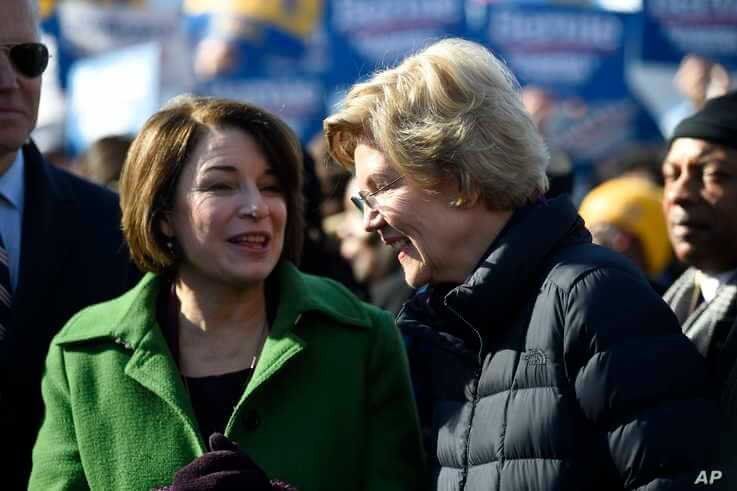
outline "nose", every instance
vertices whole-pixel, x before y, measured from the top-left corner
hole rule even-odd
[[[0,90],[18,89],[18,77],[8,55],[7,50],[0,49]]]
[[[339,251],[341,256],[348,261],[351,261],[356,254],[358,247],[359,241],[354,237],[346,237],[340,241]]]
[[[385,222],[384,218],[378,210],[372,209],[364,206],[364,210],[362,220],[363,227],[366,232],[374,232],[378,230],[384,226]]]
[[[245,217],[255,219],[257,220],[263,218],[269,214],[269,208],[257,186],[247,186],[242,188],[238,194],[240,198],[238,213],[239,217]]]

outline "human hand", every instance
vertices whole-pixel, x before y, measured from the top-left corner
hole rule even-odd
[[[227,490],[250,491],[272,491],[272,486],[264,471],[246,455],[242,452],[238,445],[220,433],[213,433],[209,439],[210,451],[197,458],[176,472],[173,483],[167,490],[172,491],[218,491]]]

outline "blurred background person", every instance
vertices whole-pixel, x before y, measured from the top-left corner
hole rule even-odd
[[[530,115],[534,124],[546,140],[550,157],[546,172],[549,182],[549,186],[545,197],[552,198],[562,195],[571,195],[575,185],[575,176],[572,162],[568,155],[557,147],[555,141],[551,141],[546,128],[550,119],[556,108],[555,96],[549,91],[533,85],[529,85],[521,88],[520,95],[522,103]]]
[[[327,146],[324,140],[324,136],[322,132],[314,136],[308,144],[308,148],[315,161],[315,168],[320,184],[323,196],[323,200],[321,209],[323,218],[346,211],[345,202],[346,189],[352,177],[350,173],[331,158],[327,151]]]
[[[674,77],[673,82],[677,90],[683,98],[683,101],[666,112],[661,119],[661,131],[666,138],[670,138],[676,125],[682,120],[702,108],[708,98],[724,95],[730,89],[731,81],[729,73],[724,66],[699,55],[689,54],[683,58]]]
[[[246,0],[234,0],[227,2],[204,2],[196,0],[183,0],[183,7],[187,13],[199,15],[208,13],[213,16],[204,29],[204,35],[193,47],[193,68],[195,75],[201,82],[228,74],[243,68],[240,64],[244,62],[256,66],[269,64],[267,54],[282,56],[289,51],[293,58],[304,53],[309,38],[318,27],[325,7],[323,0],[294,0],[287,2],[257,2]],[[258,45],[260,49],[254,49],[254,45]]]
[[[330,278],[339,282],[361,298],[367,299],[364,287],[355,279],[350,263],[339,253],[339,244],[324,228],[323,215],[324,195],[316,164],[310,152],[303,145],[303,168],[304,174],[303,187],[305,224],[304,231],[304,240],[300,268],[303,272]]]
[[[663,188],[662,163],[666,150],[663,145],[634,145],[622,151],[622,154],[598,163],[592,176],[594,187],[606,181],[623,177],[636,177],[646,179],[658,187]]]
[[[118,189],[118,184],[128,150],[134,138],[127,135],[111,135],[99,139],[94,142],[78,157],[77,170],[81,175],[94,182],[115,191]]]
[[[4,441],[14,443],[2,445],[0,459],[3,475],[1,488],[9,490],[26,490],[31,466],[31,451],[43,414],[40,384],[45,358],[50,340],[75,312],[89,305],[115,297],[130,287],[138,277],[130,261],[120,231],[120,212],[116,195],[69,174],[45,160],[29,136],[36,125],[42,84],[42,75],[49,62],[48,48],[40,42],[37,5],[31,0],[3,1],[0,19],[0,433]]]
[[[150,118],[132,144],[120,183],[123,229],[135,261],[148,274],[125,295],[82,311],[56,337],[49,354],[43,388],[47,413],[35,447],[30,489],[144,489],[171,484],[172,491],[199,489],[269,489],[269,479],[280,478],[301,490],[418,490],[423,459],[416,413],[401,338],[389,314],[359,301],[336,282],[301,273],[297,268],[303,237],[301,148],[293,132],[280,120],[259,108],[225,99],[179,98]],[[237,443],[251,458],[237,455]]]
[[[355,178],[352,178],[346,190],[346,211],[326,218],[326,227],[333,232],[339,241],[341,255],[351,265],[354,276],[358,282],[367,288],[368,300],[373,304],[396,315],[414,290],[404,281],[404,276],[394,250],[384,245],[378,234],[365,232],[361,213],[351,204],[351,199],[359,191]]]
[[[637,176],[629,176],[614,179],[604,182],[589,192],[582,201],[579,212],[591,234],[594,242],[609,248],[629,258],[649,279],[652,285],[661,296],[670,285],[664,275],[673,257],[662,207],[663,190],[647,179]]]
[[[703,360],[683,334],[670,310],[637,269],[620,255],[591,243],[591,237],[567,196],[545,200],[547,151],[542,138],[520,101],[516,79],[492,53],[478,44],[458,39],[445,39],[352,87],[338,112],[324,121],[332,157],[355,172],[359,190],[354,201],[362,210],[365,231],[375,233],[396,252],[408,284],[419,289],[396,319],[405,339],[428,454],[432,459],[432,489],[477,491],[538,489],[603,490],[687,488],[707,463],[715,432],[715,405],[705,397]]]
[[[721,456],[726,463],[725,489],[737,489],[737,326],[735,320],[737,316],[737,91],[708,100],[702,109],[676,126],[663,166],[665,193],[663,202],[671,242],[678,258],[689,267],[663,296],[675,313],[685,333],[705,359],[709,370],[709,391],[720,401],[722,449]]]

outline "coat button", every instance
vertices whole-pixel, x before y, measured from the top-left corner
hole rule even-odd
[[[249,410],[244,417],[243,424],[245,431],[255,431],[259,427],[261,423],[261,419],[257,411],[253,410]]]

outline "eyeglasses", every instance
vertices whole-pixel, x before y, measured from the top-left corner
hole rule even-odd
[[[12,45],[4,45],[0,46],[0,50],[7,52],[8,58],[13,66],[17,73],[27,78],[35,78],[41,75],[47,67],[50,55],[47,48],[44,44],[32,42]]]
[[[375,192],[368,193],[365,191],[360,191],[355,195],[350,198],[352,202],[362,213],[364,210],[364,205],[370,209],[376,209],[377,205],[378,205],[376,196],[380,193],[388,189],[396,183],[400,181],[405,176],[400,176],[379,188]]]

